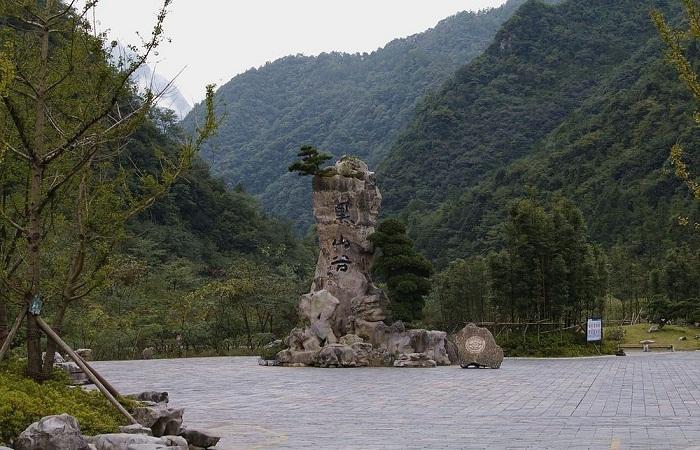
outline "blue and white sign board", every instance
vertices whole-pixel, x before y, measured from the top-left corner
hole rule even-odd
[[[598,342],[602,340],[602,319],[598,318],[589,318],[587,322],[587,342]]]

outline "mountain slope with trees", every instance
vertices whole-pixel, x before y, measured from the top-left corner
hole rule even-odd
[[[660,41],[648,14],[654,6],[669,10],[673,2],[613,2],[572,0],[555,7],[533,2],[524,5],[499,33],[493,45],[480,58],[464,68],[436,94],[423,101],[410,128],[402,135],[379,171],[389,212],[403,216],[420,248],[444,264],[455,258],[499,247],[499,227],[505,219],[511,200],[533,195],[548,198],[560,194],[574,201],[584,212],[593,240],[610,246],[623,241],[635,254],[660,255],[673,243],[696,238],[677,226],[678,215],[698,210],[680,181],[675,178],[667,162],[668,151],[679,135],[673,130],[684,130],[682,141],[697,142],[697,130],[691,130],[689,97],[664,59]]]
[[[204,149],[203,155],[217,175],[221,175],[232,186],[241,185],[247,191],[260,197],[267,211],[293,220],[297,229],[305,231],[311,223],[309,186],[285,170],[301,145],[313,145],[336,156],[347,154],[358,156],[374,165],[384,157],[398,133],[408,122],[419,99],[429,90],[438,86],[456,69],[480,54],[490,43],[503,22],[508,19],[525,0],[510,0],[502,7],[476,13],[464,12],[443,20],[434,28],[423,33],[390,42],[383,48],[369,54],[326,53],[312,57],[298,55],[286,57],[235,77],[216,91],[218,112],[226,114],[218,133]],[[184,125],[191,128],[201,113],[200,106],[185,119]]]

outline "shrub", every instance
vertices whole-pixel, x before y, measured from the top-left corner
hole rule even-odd
[[[514,357],[519,356],[542,357],[564,357],[593,356],[601,354],[613,354],[617,346],[610,341],[603,341],[603,345],[594,345],[586,342],[585,335],[569,331],[549,333],[543,333],[539,336],[535,333],[528,333],[523,336],[522,332],[505,330],[496,337],[496,341],[503,349],[505,356]]]
[[[286,348],[286,346],[282,344],[277,344],[273,345],[266,346],[261,349],[260,356],[262,359],[269,360],[275,360],[277,353],[278,353]]]
[[[13,362],[0,367],[0,442],[10,443],[32,423],[45,416],[66,413],[76,417],[84,434],[88,435],[113,432],[117,431],[119,426],[127,424],[127,420],[97,391],[86,391],[80,388],[67,386],[68,380],[67,375],[60,371],[55,371],[52,380],[39,384],[21,375],[24,370],[20,364]],[[134,406],[134,402],[123,401],[127,409]]]
[[[622,341],[624,337],[624,329],[619,326],[615,327],[604,328],[604,335],[605,339],[616,341]]]

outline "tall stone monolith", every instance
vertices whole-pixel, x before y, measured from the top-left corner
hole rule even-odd
[[[376,183],[376,178],[365,163],[357,158],[344,157],[322,175],[314,176],[312,199],[320,250],[311,291],[301,297],[298,309],[304,327],[294,329],[284,342],[290,347],[279,353],[277,358],[281,365],[309,365],[327,367],[344,367],[378,365],[392,365],[395,359],[404,354],[424,353],[426,358],[438,364],[450,364],[445,350],[446,334],[440,331],[406,330],[400,321],[388,326],[384,322],[387,317],[387,299],[383,291],[373,284],[370,272],[374,253],[374,249],[368,238],[374,232],[382,198]]]

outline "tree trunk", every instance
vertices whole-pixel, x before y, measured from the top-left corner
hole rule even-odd
[[[253,349],[252,335],[250,326],[247,311],[247,307],[243,306],[242,305],[241,310],[243,317],[246,333],[249,349]]]
[[[40,163],[34,161],[31,168],[31,176],[29,190],[29,217],[27,229],[28,251],[28,272],[30,284],[29,289],[25,296],[25,301],[28,307],[36,296],[40,295],[41,273],[41,256],[40,249],[42,241],[42,228],[40,206],[42,191],[42,185],[43,171]],[[40,331],[34,316],[30,314],[27,321],[27,341],[28,375],[39,382],[43,379],[41,354]]]
[[[57,342],[51,339],[47,340],[46,355],[43,361],[43,374],[46,379],[50,378],[53,369],[54,359],[54,355],[59,348]],[[55,317],[51,328],[56,334],[60,336],[65,315],[67,304],[63,303],[59,309]]]
[[[37,87],[34,132],[34,150],[31,155],[30,174],[27,211],[28,221],[26,233],[28,244],[28,256],[27,261],[28,267],[29,289],[25,295],[25,302],[29,305],[35,297],[40,296],[41,276],[41,246],[43,238],[43,227],[41,215],[41,205],[43,198],[43,179],[44,171],[43,154],[46,143],[45,129],[46,119],[46,83],[48,67],[49,37],[49,28],[43,28],[41,39],[41,60],[39,82]],[[30,313],[27,322],[27,354],[28,362],[27,371],[29,376],[37,381],[41,381],[45,378],[42,370],[41,349],[41,336],[40,329],[35,317]],[[46,2],[46,15],[50,14],[54,2],[50,0]]]

